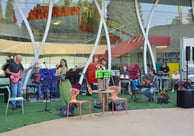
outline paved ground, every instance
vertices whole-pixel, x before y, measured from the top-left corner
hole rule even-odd
[[[90,119],[87,114],[81,117],[83,117],[80,121],[79,117],[65,118],[46,122],[32,125],[17,129],[1,134],[0,136],[194,136],[194,109],[168,108],[170,109],[162,109],[132,110],[128,111],[127,115],[123,112],[116,112],[112,117],[111,113],[106,113],[109,115],[105,117],[100,117],[93,114]]]

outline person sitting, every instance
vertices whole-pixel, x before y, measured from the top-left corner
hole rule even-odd
[[[127,77],[131,76],[130,75],[128,71],[127,70],[127,66],[123,66],[123,69],[120,74],[124,76],[125,77],[129,76]]]
[[[153,95],[154,97],[154,92],[156,92],[157,88],[157,81],[158,79],[156,75],[155,76],[155,71],[154,69],[150,69],[149,72],[149,74],[147,74],[143,77],[143,81],[142,82],[143,88],[141,89],[141,93],[148,97],[149,98],[148,101],[152,101],[154,100]]]
[[[123,78],[124,79],[126,80],[122,80],[120,87],[121,86],[125,89],[123,90],[122,88],[121,94],[122,93],[124,93],[122,92],[131,94],[131,92],[129,82],[130,75],[128,71],[127,70],[127,66],[123,66],[123,69],[120,73],[120,74]],[[129,92],[125,92],[125,90],[129,90],[127,91]]]
[[[36,92],[38,92],[37,96],[38,94],[38,100],[39,98],[42,99],[41,88],[40,81],[44,79],[41,77],[40,71],[40,67],[36,67],[35,71],[32,75],[31,78],[31,82],[37,86],[38,91]]]
[[[174,92],[175,86],[175,84],[177,84],[179,89],[180,87],[180,73],[179,75],[178,71],[174,71],[174,73],[172,75],[172,92]]]

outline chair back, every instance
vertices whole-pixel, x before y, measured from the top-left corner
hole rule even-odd
[[[0,78],[0,86],[10,86],[10,79],[8,78]]]
[[[76,98],[80,91],[81,90],[79,90],[75,88],[72,88],[70,89],[71,101],[76,101]]]
[[[111,86],[107,89],[109,90],[113,90],[115,91],[111,93],[112,98],[113,97],[117,97],[117,95],[121,90],[122,89],[118,86]]]
[[[8,92],[8,99],[11,98],[11,95],[9,86],[0,86],[1,90],[2,89],[6,88]]]

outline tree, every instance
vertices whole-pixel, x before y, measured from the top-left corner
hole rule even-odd
[[[126,25],[126,26],[121,29],[122,31],[132,35],[137,36],[141,35],[141,33],[138,21],[136,14],[134,1],[132,0],[124,1],[126,0],[110,0],[110,2],[107,9],[107,17],[108,15],[107,22],[108,26],[113,28],[117,28],[121,26]],[[141,8],[139,4],[139,8],[141,12]]]
[[[186,19],[188,22],[186,23],[190,24],[193,24],[194,23],[193,20],[193,13],[192,9],[189,9],[188,12]]]
[[[14,14],[13,9],[14,9],[13,6],[13,0],[8,0],[7,2],[6,11],[6,15],[5,13],[6,20],[13,22],[14,18],[13,12]]]

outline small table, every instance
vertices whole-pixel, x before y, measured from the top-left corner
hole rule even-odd
[[[105,94],[110,93],[116,92],[113,90],[104,90],[106,91],[98,90],[94,90],[91,92],[95,93],[102,94],[102,111],[101,115],[105,114],[104,113],[104,104]]]

